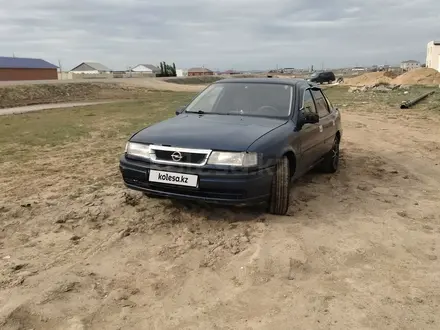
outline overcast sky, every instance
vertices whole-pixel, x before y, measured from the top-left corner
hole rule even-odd
[[[115,70],[122,70],[139,63],[157,64],[161,61],[175,62],[178,68],[186,68],[204,65],[212,69],[233,69],[245,70],[281,67],[307,67],[313,64],[316,68],[379,64],[394,64],[411,58],[425,62],[426,44],[431,40],[440,39],[440,0],[209,0],[0,0],[0,56],[10,56],[43,58],[55,64],[60,60],[65,71],[84,61],[97,61]]]

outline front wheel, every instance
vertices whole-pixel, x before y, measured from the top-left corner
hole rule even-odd
[[[340,144],[340,140],[338,136],[336,136],[333,143],[332,149],[325,155],[324,159],[321,164],[320,168],[323,172],[328,173],[334,173],[338,170],[339,166],[340,152],[339,146]]]
[[[272,181],[271,194],[269,204],[269,213],[279,215],[286,215],[289,206],[290,188],[290,169],[289,162],[288,158],[285,156],[277,163],[274,175]]]

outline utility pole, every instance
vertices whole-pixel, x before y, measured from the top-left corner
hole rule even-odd
[[[61,62],[62,61],[58,60],[59,68],[61,80],[63,79],[63,74]]]

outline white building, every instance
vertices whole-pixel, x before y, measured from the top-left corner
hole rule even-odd
[[[401,62],[400,68],[406,71],[409,71],[414,69],[419,68],[421,67],[420,62],[413,60],[409,60]]]
[[[83,62],[69,71],[72,73],[77,74],[96,74],[111,73],[111,69],[99,63],[95,62]]]
[[[130,70],[133,72],[146,73],[155,74],[160,73],[160,69],[157,67],[151,64],[139,64],[137,65]]]
[[[179,69],[177,69],[176,72],[176,76],[179,77],[183,77],[188,75],[188,74],[187,70]]]
[[[427,48],[426,67],[434,69],[440,72],[440,41],[432,41],[428,43]]]

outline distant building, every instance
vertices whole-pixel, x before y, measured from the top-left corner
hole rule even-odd
[[[77,74],[101,74],[110,73],[113,71],[112,70],[105,66],[99,63],[95,62],[82,62],[82,63],[70,70],[70,72]]]
[[[406,71],[409,71],[418,68],[422,67],[421,66],[420,62],[413,60],[409,60],[401,62],[400,68]]]
[[[188,76],[188,71],[186,70],[180,69],[176,69],[176,76],[179,77],[183,77]]]
[[[57,71],[58,67],[44,60],[40,59],[31,58],[9,57],[0,57],[0,81],[8,81],[31,80],[58,80],[58,73]]]
[[[298,71],[294,68],[283,68],[282,71],[282,73],[291,74],[295,73],[295,71]]]
[[[366,68],[362,67],[354,67],[353,66],[352,71],[366,71]]]
[[[390,71],[391,68],[390,65],[379,65],[378,67],[378,71]]]
[[[436,69],[434,70],[440,71],[440,41],[432,41],[428,43],[427,48],[426,67],[429,68]]]
[[[137,65],[131,69],[132,72],[147,73],[153,74],[157,74],[161,72],[159,68],[151,64],[139,64]]]
[[[192,68],[188,69],[188,76],[201,76],[210,75],[214,75],[214,72],[206,68]]]
[[[220,72],[217,74],[224,75],[228,75],[241,74],[241,72],[233,70],[226,70],[228,71]]]

